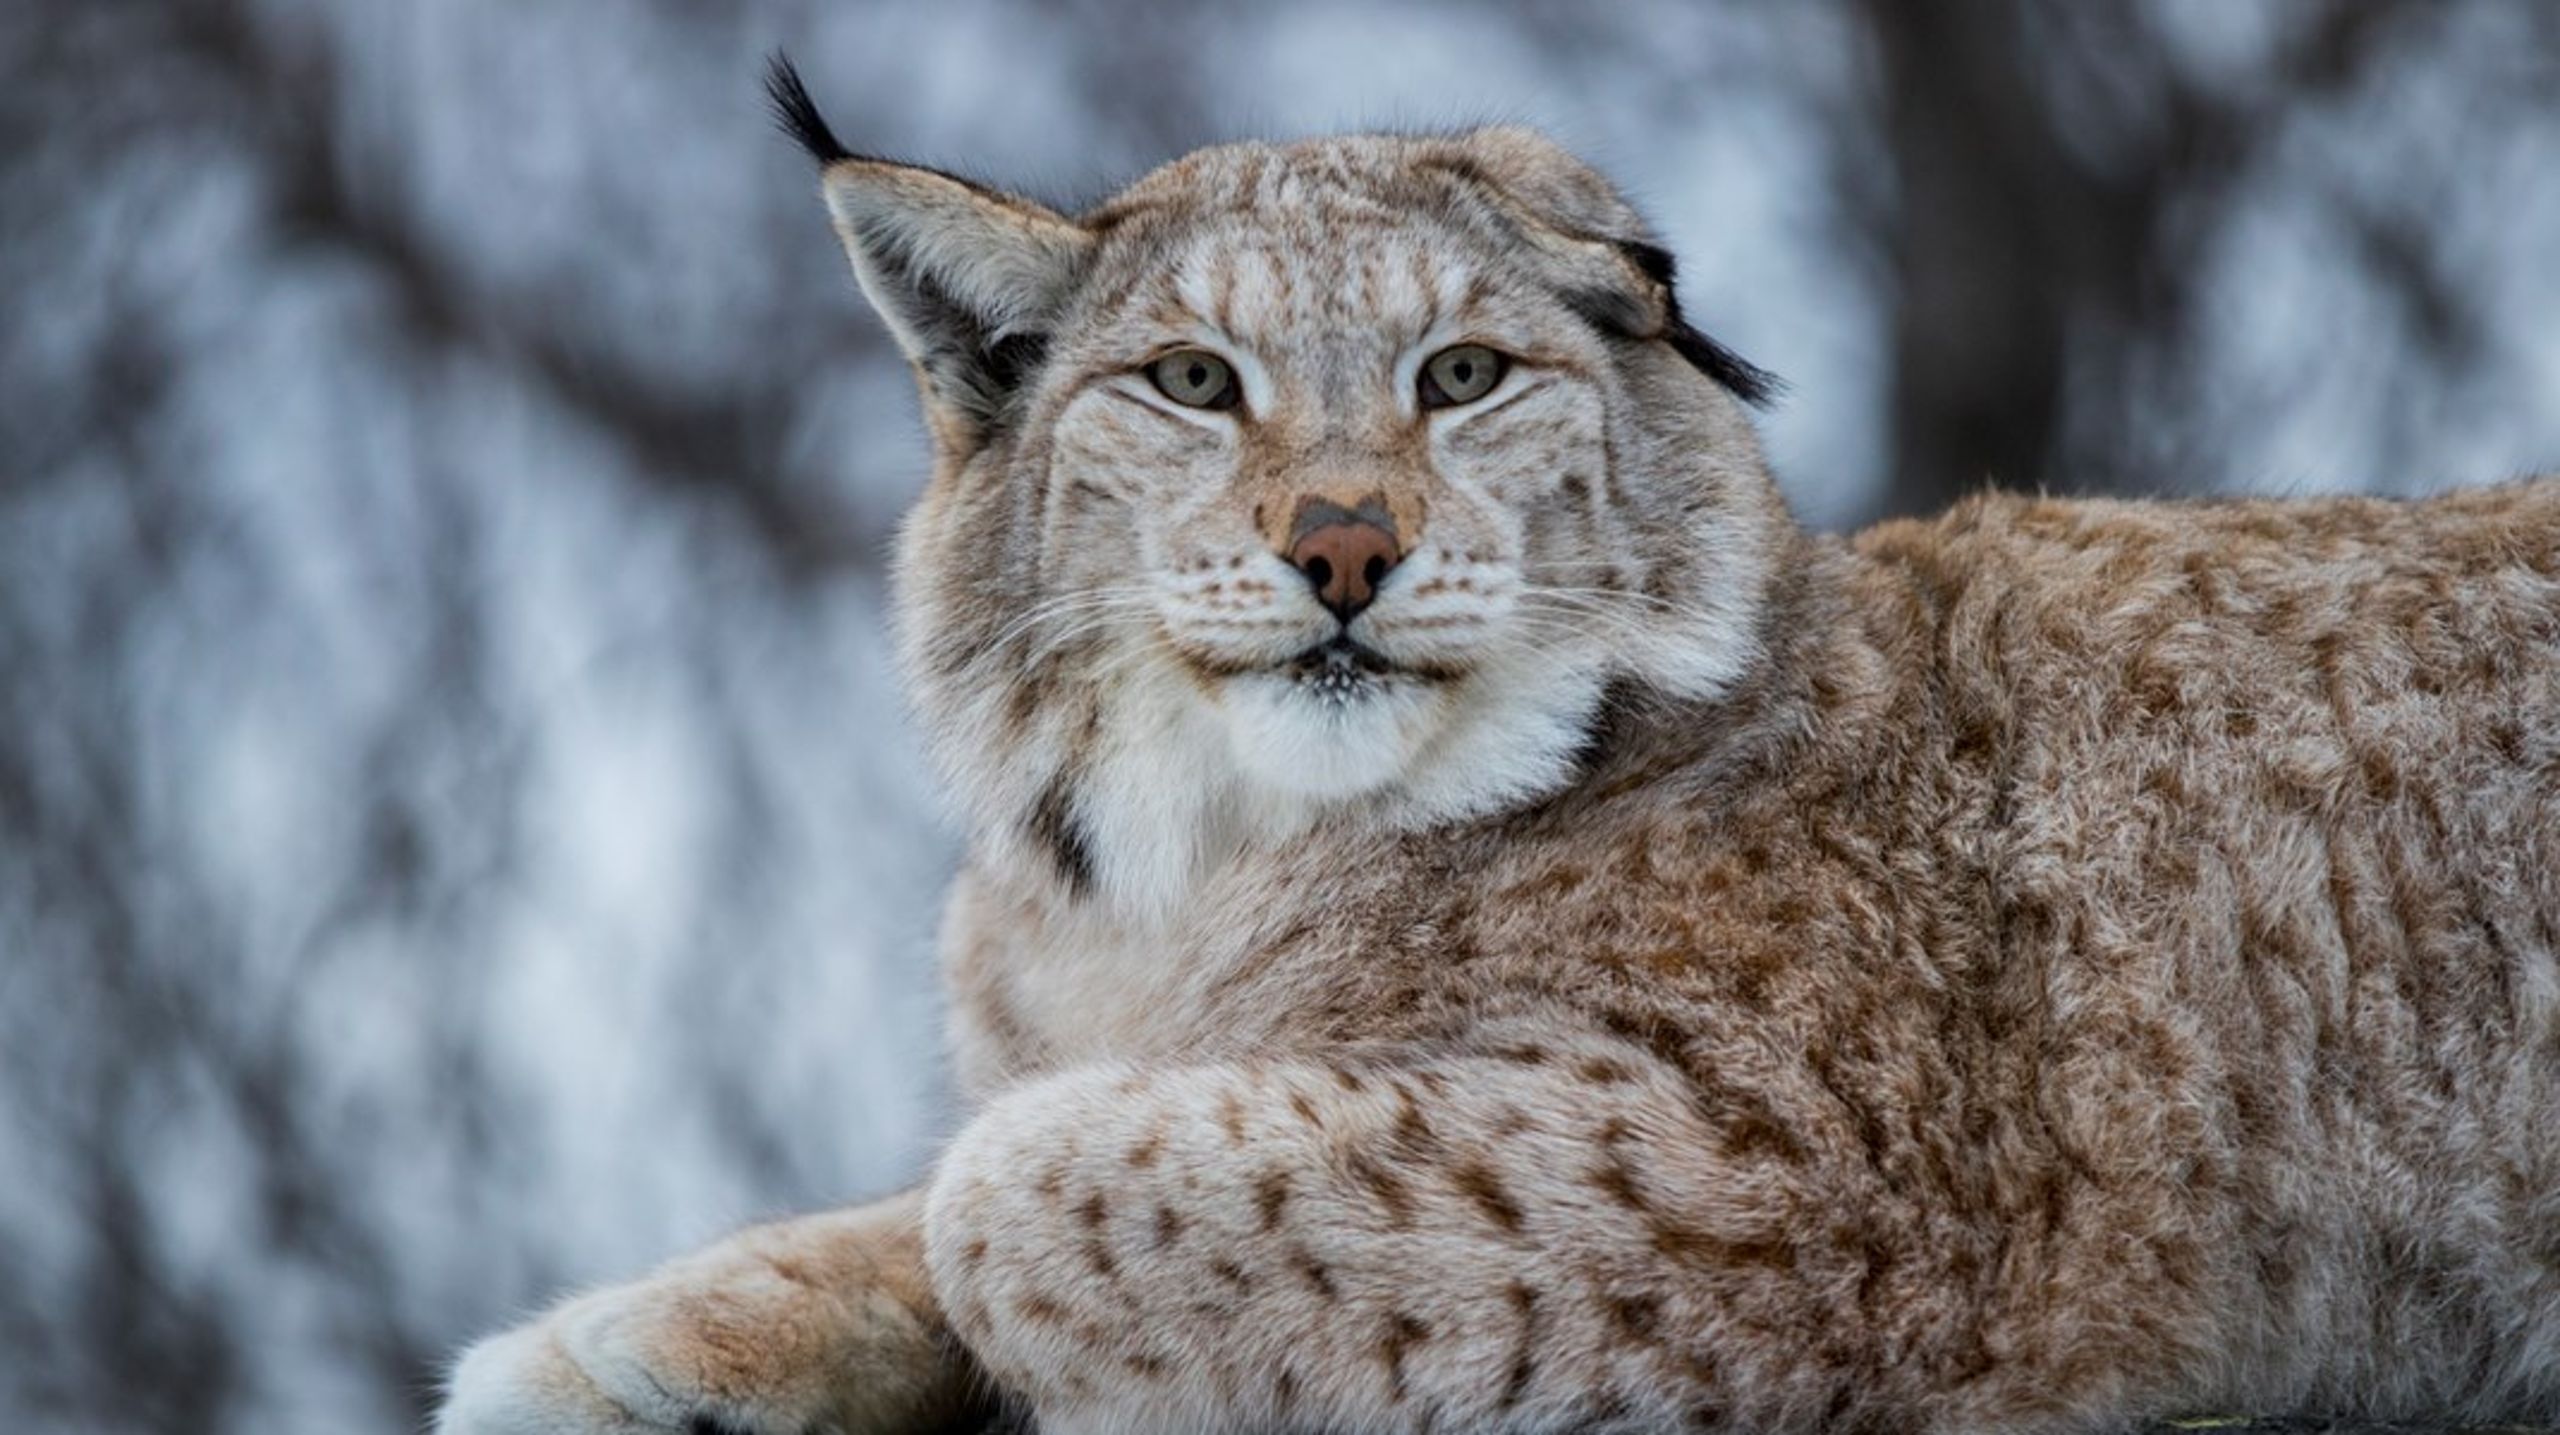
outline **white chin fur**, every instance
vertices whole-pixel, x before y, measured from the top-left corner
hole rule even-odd
[[[1567,779],[1602,692],[1603,672],[1595,662],[1560,662],[1532,651],[1492,652],[1466,677],[1436,684],[1396,675],[1332,696],[1288,673],[1230,678],[1206,704],[1197,683],[1168,658],[1135,666],[1116,681],[1101,728],[1103,739],[1083,773],[1073,802],[1106,902],[1130,917],[1159,918],[1178,910],[1200,877],[1238,853],[1288,839],[1329,814],[1364,813],[1391,827],[1412,828],[1472,817],[1536,797]],[[1002,810],[1027,811],[1030,792],[1019,790]],[[1025,848],[1026,861],[1050,860]]]
[[[1386,821],[1405,826],[1466,818],[1532,797],[1566,779],[1601,696],[1604,675],[1596,664],[1563,662],[1529,653],[1494,651],[1463,679],[1433,684],[1395,677],[1347,701],[1329,700],[1288,676],[1234,679],[1224,695],[1230,750],[1238,773],[1251,786],[1290,803],[1324,806],[1375,796]]]
[[[1409,679],[1373,680],[1358,694],[1338,699],[1320,695],[1293,677],[1276,674],[1232,679],[1224,695],[1233,757],[1239,771],[1250,783],[1288,796],[1320,802],[1338,801],[1373,792],[1399,779],[1443,725],[1445,701],[1430,688]]]

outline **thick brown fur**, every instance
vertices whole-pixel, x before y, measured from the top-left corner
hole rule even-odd
[[[1799,531],[1775,497],[1735,398],[1697,358],[1639,223],[1593,174],[1531,135],[1494,132],[1204,151],[1078,220],[862,158],[829,165],[829,197],[866,286],[916,348],[941,462],[904,545],[901,593],[917,697],[977,836],[944,933],[971,1117],[921,1202],[809,1226],[802,1281],[777,1227],[480,1347],[458,1374],[449,1431],[659,1430],[704,1413],[741,1429],[909,1430],[979,1379],[1059,1431],[2084,1430],[2203,1409],[2560,1420],[2560,480],[2424,499],[2145,504],[1988,497],[1841,541]],[[1425,566],[1350,629],[1386,666],[1311,707],[1286,650],[1326,630],[1271,553],[1270,504],[1374,496]],[[1224,294],[1213,328],[1247,382],[1238,419],[1177,414],[1133,387],[1132,320],[1188,336]],[[1455,335],[1516,345],[1518,371],[1475,418],[1395,406],[1396,353]],[[1287,640],[1266,653],[1183,616],[1210,583]],[[1357,322],[1402,304],[1496,315],[1361,345]],[[993,388],[976,337],[1035,333],[1041,371]],[[744,1288],[768,1296],[769,1351],[716,1319]],[[1472,606],[1395,608],[1467,578]],[[1487,635],[1432,647],[1414,613]],[[1041,633],[1082,592],[1101,618]],[[1238,735],[1303,747],[1278,768]]]

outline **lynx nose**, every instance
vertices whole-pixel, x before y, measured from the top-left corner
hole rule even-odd
[[[1377,587],[1400,560],[1395,534],[1375,523],[1342,511],[1341,515],[1302,530],[1289,550],[1288,561],[1306,576],[1321,602],[1346,624],[1373,601]]]

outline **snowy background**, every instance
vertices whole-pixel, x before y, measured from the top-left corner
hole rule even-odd
[[[1982,482],[2078,491],[2415,490],[2560,466],[2560,4],[2238,0],[1913,6],[1894,0],[1546,5],[709,4],[698,0],[13,0],[0,8],[0,1296],[0,1411],[17,1431],[299,1432],[414,1429],[444,1352],[567,1284],[623,1275],[752,1217],[883,1192],[912,1177],[943,1126],[928,928],[952,849],[883,663],[882,554],[924,463],[908,378],[853,290],[800,158],[767,128],[756,87],[762,56],[786,46],[849,141],[1075,202],[1203,140],[1368,125],[1531,119],[1621,175],[1681,254],[1691,316],[1795,385],[1765,431],[1798,510],[1826,527],[1930,508]]]

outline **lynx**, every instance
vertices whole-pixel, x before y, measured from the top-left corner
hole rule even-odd
[[[917,1192],[752,1231],[474,1347],[452,1374],[445,1431],[923,1431],[1002,1407],[1050,1432],[2075,1431],[2211,1410],[2560,1419],[2560,479],[2405,501],[2130,503],[1989,496],[1842,539],[1800,529],[1768,478],[1748,412],[1773,381],[1682,318],[1671,259],[1605,180],[1522,129],[1233,145],[1192,153],[1074,217],[943,174],[848,153],[783,66],[773,82],[862,286],[917,369],[937,461],[897,557],[901,651],[914,703],[972,835],[942,936],[968,1118]]]

